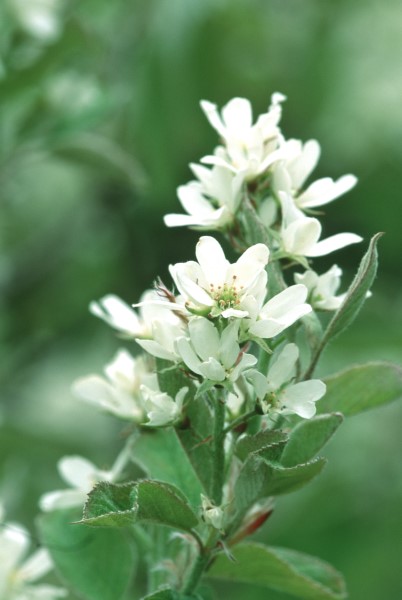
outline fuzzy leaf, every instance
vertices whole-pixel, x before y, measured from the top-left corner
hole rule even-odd
[[[302,487],[321,472],[326,463],[326,459],[320,458],[313,461],[290,468],[286,468],[280,465],[271,463],[263,458],[260,454],[256,452],[250,455],[244,464],[235,485],[234,493],[236,506],[238,514],[243,514],[257,501],[270,496],[280,495],[292,492]]]
[[[308,461],[313,458],[332,436],[343,421],[343,416],[339,413],[333,413],[331,414],[324,414],[308,420],[304,420],[297,424],[295,428],[291,432],[289,440],[283,452],[281,460],[281,464],[286,467],[291,467]]]
[[[207,495],[211,496],[213,457],[211,444],[212,440],[213,422],[213,418],[208,405],[204,398],[200,398],[196,399],[192,398],[186,407],[184,420],[180,426],[176,428],[176,433]]]
[[[264,449],[273,445],[277,446],[279,443],[282,444],[286,442],[288,438],[287,434],[281,431],[275,431],[268,430],[264,431],[261,431],[254,435],[245,435],[239,438],[236,444],[235,453],[243,462],[247,458],[250,453]],[[265,458],[269,458],[266,455]]]
[[[342,575],[329,564],[314,557],[291,550],[280,548],[264,546],[256,543],[247,543],[238,545],[232,550],[235,562],[230,561],[224,554],[218,556],[208,573],[208,577],[239,583],[263,586],[307,600],[343,600],[347,598],[346,588]]]
[[[394,364],[385,362],[374,362],[363,365],[356,365],[325,379],[327,390],[326,394],[317,405],[319,412],[340,411],[346,416],[351,416],[370,409],[402,399],[402,368]]]
[[[198,524],[198,519],[190,507],[181,491],[173,485],[153,480],[142,480],[137,482],[122,484],[112,484],[105,482],[99,483],[90,493],[84,509],[84,514],[80,523],[103,527],[120,527],[139,522],[147,522],[164,525],[177,529],[189,531]]]
[[[199,479],[195,473],[194,469],[173,428],[164,428],[164,429],[144,431],[132,444],[132,460],[140,466],[150,478],[169,483],[178,487],[186,496],[194,508],[198,507],[200,503],[200,495],[203,490]]]
[[[305,374],[305,379],[309,379],[315,368],[320,356],[328,342],[345,330],[354,320],[360,311],[367,297],[367,293],[370,289],[376,275],[378,263],[377,243],[383,233],[377,233],[371,240],[367,251],[360,263],[358,270],[342,304],[335,313],[329,323],[325,331],[321,341],[311,361],[311,363]]]
[[[81,509],[57,510],[40,515],[38,519],[38,528],[41,541],[48,550],[54,563],[56,571],[60,574],[61,579],[81,598],[88,600],[119,600],[123,598],[134,573],[135,563],[135,554],[127,536],[121,530],[83,528],[75,523],[80,517]]]

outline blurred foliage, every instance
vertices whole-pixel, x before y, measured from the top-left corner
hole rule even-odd
[[[119,0],[4,0],[0,5],[0,347],[1,351],[0,460],[0,489],[10,516],[32,527],[38,495],[61,485],[54,462],[65,453],[83,453],[103,467],[111,464],[123,434],[118,423],[74,401],[68,388],[75,377],[100,369],[122,342],[86,312],[89,301],[112,291],[133,303],[158,274],[167,279],[167,263],[191,257],[197,232],[167,230],[161,221],[164,213],[178,210],[175,187],[191,178],[187,165],[210,151],[217,141],[198,106],[201,97],[222,104],[235,95],[249,97],[258,113],[267,107],[271,93],[278,90],[288,95],[282,123],[286,137],[318,138],[324,150],[317,174],[334,176],[353,171],[361,180],[356,190],[326,209],[325,232],[356,231],[368,239],[377,229],[387,232],[380,244],[380,275],[364,314],[325,354],[321,372],[327,373],[353,362],[376,358],[400,361],[402,345],[402,290],[399,261],[402,206],[399,201],[402,122],[400,55],[402,50],[402,8],[400,2],[329,0],[134,0],[129,3]],[[313,487],[282,501],[264,532],[271,542],[324,557],[346,574],[353,600],[402,597],[400,576],[402,479],[399,466],[401,455],[399,427],[402,407],[396,405],[347,423],[330,446],[328,471]],[[363,249],[354,248],[336,257],[350,279]],[[231,598],[263,599],[264,591],[235,588]],[[354,461],[345,465],[343,457],[346,446]],[[332,258],[321,262],[323,270],[332,263]]]

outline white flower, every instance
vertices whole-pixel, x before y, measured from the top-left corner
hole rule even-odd
[[[312,311],[310,304],[306,303],[307,295],[307,288],[302,284],[291,286],[273,297],[265,303],[252,320],[247,330],[255,336],[263,338],[270,338],[274,337],[290,326],[303,316]]]
[[[171,320],[177,318],[169,308],[168,303],[162,301],[156,290],[148,290],[142,295],[139,305],[140,309],[138,314],[133,309],[117,296],[113,295],[108,295],[104,297],[98,302],[91,302],[89,308],[94,315],[102,319],[120,332],[130,337],[143,338],[151,338],[153,334],[152,329],[153,321],[158,318]]]
[[[188,391],[188,387],[182,387],[176,395],[174,400],[166,393],[153,390],[145,386],[142,386],[141,390],[143,394],[145,409],[146,407],[147,414],[149,421],[145,424],[152,427],[160,427],[172,424],[180,417],[184,400]]]
[[[59,37],[61,31],[60,14],[59,15],[61,4],[60,0],[11,0],[10,5],[21,27],[27,31],[31,35],[45,42],[50,42]]]
[[[212,322],[202,317],[193,317],[189,323],[189,338],[181,337],[176,342],[176,348],[186,366],[193,372],[213,382],[223,382],[227,380],[234,383],[238,378],[243,370],[253,366],[257,361],[256,357],[242,352],[238,343],[239,321],[235,319],[228,324],[220,335]]]
[[[244,172],[247,179],[252,179],[266,171],[274,162],[282,157],[281,149],[277,147],[281,139],[278,123],[281,117],[281,103],[286,97],[276,92],[272,97],[270,106],[267,113],[260,115],[253,126],[252,121],[252,110],[250,102],[243,98],[234,98],[223,107],[220,116],[216,105],[208,101],[201,101],[201,105],[210,123],[217,131],[223,139],[225,147],[219,147],[214,155],[204,157],[201,162],[208,164],[222,165],[231,169],[235,172]]]
[[[10,523],[4,523],[4,527],[0,531],[0,599],[5,600],[52,600],[67,596],[67,590],[49,585],[38,585],[34,583],[50,571],[53,565],[47,550],[41,549],[32,554],[28,559],[24,560],[29,544],[29,533],[18,524]],[[2,511],[0,505],[0,519],[2,522]]]
[[[241,200],[242,185],[244,180],[243,173],[234,173],[226,167],[215,166],[210,170],[200,165],[190,164],[191,168],[200,181],[190,181],[187,185],[179,187],[177,191],[180,202],[189,215],[171,214],[164,216],[165,223],[168,227],[183,226],[192,226],[198,229],[220,229],[231,223],[238,208]]]
[[[342,303],[346,295],[345,293],[337,296],[335,295],[340,285],[341,279],[342,271],[337,265],[333,265],[328,271],[321,275],[319,275],[310,269],[303,274],[297,273],[294,275],[296,283],[303,284],[307,287],[309,296],[309,301],[314,308],[322,310],[337,310]]]
[[[202,236],[197,244],[196,251],[198,262],[192,261],[170,265],[170,272],[178,289],[185,299],[188,310],[200,314],[209,314],[213,317],[220,315],[226,318],[231,317],[244,317],[249,314],[243,307],[245,301],[265,287],[267,278],[265,269],[269,256],[269,249],[263,244],[256,244],[246,250],[234,265],[228,262],[220,245],[215,239],[209,236]]]
[[[288,254],[294,257],[313,257],[322,256],[349,245],[355,243],[362,241],[361,237],[352,233],[342,233],[331,236],[323,240],[319,241],[321,234],[321,225],[318,219],[306,217],[295,205],[293,199],[286,193],[280,191],[279,196],[282,208],[282,220],[281,237],[282,249]]]
[[[76,396],[109,412],[121,418],[141,422],[144,416],[144,412],[141,402],[140,386],[144,383],[156,382],[156,377],[150,370],[145,357],[132,357],[128,351],[123,349],[118,351],[114,359],[104,368],[107,379],[96,375],[90,375],[76,380],[71,389]]]
[[[110,471],[99,470],[93,463],[82,457],[78,456],[67,456],[58,461],[58,468],[61,478],[73,488],[53,491],[42,495],[39,501],[39,505],[42,511],[48,512],[57,509],[66,508],[83,505],[88,494],[96,484],[102,481],[113,482],[119,477],[128,460],[128,449],[125,448],[119,455]]]
[[[299,349],[295,344],[291,343],[286,345],[273,359],[266,379],[257,371],[250,371],[247,376],[254,382],[257,395],[260,399],[263,412],[277,411],[283,414],[296,414],[307,419],[313,417],[316,411],[315,402],[325,395],[326,386],[322,381],[314,379],[297,383],[291,383],[296,373],[296,366],[299,356]]]
[[[324,205],[339,197],[354,187],[357,181],[356,177],[350,174],[342,176],[336,181],[328,177],[319,179],[308,186],[306,190],[302,191],[303,185],[317,164],[320,154],[320,146],[316,140],[310,140],[303,145],[300,140],[291,139],[284,144],[283,149],[287,156],[285,160],[275,164],[273,168],[273,177],[272,184],[274,192],[278,195],[282,191],[292,196],[296,205],[301,209],[306,209]]]
[[[215,528],[222,531],[224,519],[224,512],[221,507],[215,506],[205,495],[201,494],[202,510],[202,517],[205,522]]]

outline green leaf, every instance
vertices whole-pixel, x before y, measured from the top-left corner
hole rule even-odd
[[[203,600],[199,595],[184,595],[171,588],[163,588],[146,596],[141,599],[144,600]]]
[[[244,464],[235,485],[235,489],[234,494],[236,507],[239,515],[243,514],[257,501],[270,496],[280,495],[292,492],[300,488],[306,484],[321,472],[326,463],[326,459],[322,458],[316,459],[307,463],[288,468],[271,463],[263,458],[260,454],[256,452],[250,455]]]
[[[185,412],[185,416],[181,425],[176,428],[176,433],[207,495],[211,496],[213,461],[212,441],[213,419],[208,403],[202,398],[195,399],[193,397],[186,406]]]
[[[80,523],[103,527],[119,527],[141,522],[146,522],[164,525],[177,529],[189,531],[198,524],[198,518],[190,507],[181,491],[173,485],[153,480],[142,480],[137,482],[122,484],[111,484],[107,482],[101,482],[89,493],[88,500],[84,508],[84,514]]]
[[[300,422],[292,431],[288,442],[282,455],[281,462],[284,467],[291,467],[306,462],[313,458],[332,436],[343,421],[343,416],[339,413],[334,413],[330,414],[324,414],[311,419]]]
[[[132,445],[132,460],[140,466],[147,474],[151,478],[166,482],[177,486],[186,496],[194,508],[198,507],[200,503],[200,495],[203,490],[199,479],[195,473],[194,469],[177,436],[173,428],[163,428],[165,429],[143,431],[134,441]]]
[[[349,289],[343,302],[330,321],[325,331],[321,341],[313,357],[310,365],[306,372],[304,378],[309,379],[313,372],[321,354],[328,342],[345,330],[354,320],[361,309],[374,280],[377,270],[378,263],[377,242],[383,234],[378,232],[371,240],[367,251],[362,259],[355,277]]]
[[[243,461],[253,452],[259,451],[265,448],[269,448],[273,446],[278,449],[278,444],[280,449],[282,446],[288,439],[288,435],[281,431],[268,430],[264,431],[261,431],[254,435],[242,435],[237,442],[235,448],[235,454]],[[277,458],[272,457],[272,460],[279,460],[280,453],[278,452]],[[264,458],[268,458],[267,454]]]
[[[314,311],[301,318],[301,322],[304,328],[306,335],[307,341],[309,345],[311,353],[316,352],[321,342],[323,335],[323,330],[321,322],[317,314]]]
[[[351,416],[370,409],[402,399],[402,368],[394,364],[385,362],[374,362],[363,365],[356,365],[325,379],[327,390],[325,395],[317,405],[319,412],[340,411],[346,416]]]
[[[41,541],[50,553],[56,569],[65,583],[70,588],[81,598],[88,600],[119,600],[124,597],[127,588],[132,578],[136,561],[133,548],[128,538],[123,531],[110,529],[98,530],[81,527],[74,523],[80,516],[81,510],[76,508],[67,510],[58,510],[42,514],[38,519],[38,528]]]
[[[183,371],[179,369],[169,361],[157,358],[156,360],[158,384],[161,391],[166,393],[173,398],[174,398],[181,388],[188,387],[193,396],[195,392],[195,388],[193,383],[189,377],[185,375]]]
[[[346,588],[342,575],[327,563],[316,558],[296,551],[280,548],[264,546],[256,543],[246,543],[235,547],[232,551],[235,562],[230,561],[224,554],[218,556],[208,573],[208,577],[239,583],[263,586],[307,600],[343,600],[347,598]]]

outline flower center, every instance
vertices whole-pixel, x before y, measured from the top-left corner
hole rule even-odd
[[[230,285],[226,283],[222,286],[218,286],[215,288],[214,284],[210,283],[210,292],[211,296],[217,304],[221,310],[225,310],[229,308],[234,308],[240,305],[239,290],[236,284],[236,275],[233,275],[232,280],[232,284]],[[240,286],[240,291],[244,287]]]

